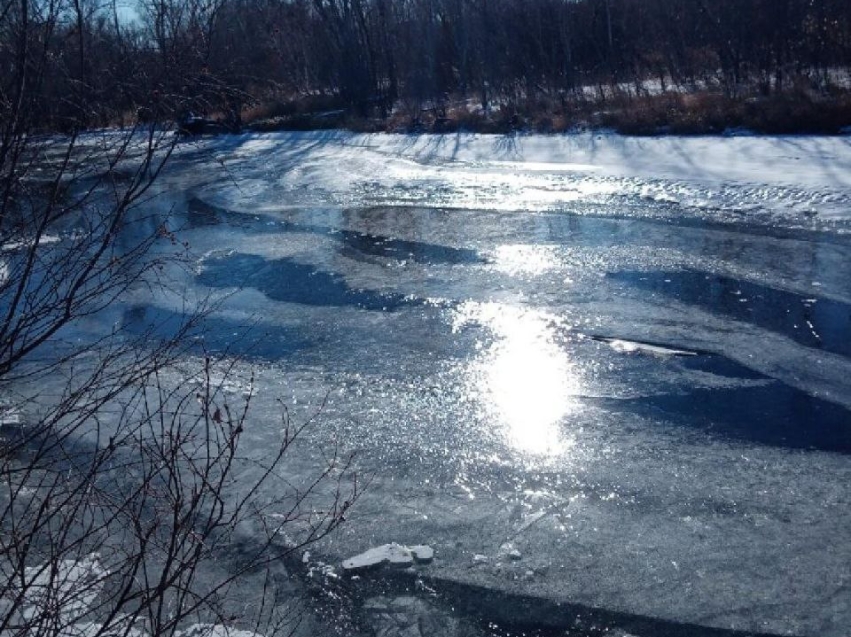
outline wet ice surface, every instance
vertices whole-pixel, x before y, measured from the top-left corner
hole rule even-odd
[[[433,546],[435,562],[419,570],[429,588],[448,593],[452,606],[486,622],[532,626],[563,622],[580,611],[639,634],[696,634],[697,626],[772,634],[845,636],[851,623],[851,410],[851,151],[848,140],[742,138],[677,140],[582,136],[573,138],[399,137],[332,134],[229,137],[181,148],[156,202],[197,258],[193,274],[175,274],[180,295],[151,298],[141,291],[106,318],[132,331],[155,325],[164,334],[180,320],[184,296],[222,300],[197,342],[207,351],[242,357],[256,372],[257,397],[245,450],[262,449],[278,435],[278,397],[302,420],[324,406],[309,435],[316,446],[334,437],[357,454],[357,470],[373,479],[346,526],[316,550],[335,562],[387,543]],[[311,468],[311,445],[293,471]],[[504,597],[479,596],[479,586]],[[535,596],[519,606],[512,595]]]

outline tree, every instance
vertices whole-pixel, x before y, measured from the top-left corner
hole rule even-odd
[[[208,307],[195,307],[175,330],[161,339],[153,329],[134,336],[119,329],[79,340],[80,322],[107,309],[132,288],[165,286],[161,273],[180,266],[187,249],[166,223],[146,214],[145,199],[174,151],[176,140],[168,125],[175,101],[151,94],[144,103],[147,117],[123,132],[87,133],[85,129],[111,116],[98,94],[98,79],[110,72],[112,60],[100,58],[94,51],[131,49],[120,28],[80,0],[14,0],[0,5],[0,200],[0,510],[0,633],[32,637],[193,634],[186,624],[267,626],[271,632],[283,620],[272,611],[276,562],[334,529],[358,494],[356,482],[348,482],[348,461],[333,450],[308,484],[295,488],[287,481],[285,462],[304,426],[290,424],[285,411],[279,440],[265,457],[245,457],[239,452],[253,394],[250,384],[243,397],[229,395],[224,385],[233,363],[189,356],[186,335],[197,329]],[[248,618],[228,605],[236,582],[259,571],[268,579]],[[125,96],[144,95],[144,78],[124,78]],[[196,384],[184,385],[186,360],[195,363]],[[240,558],[229,558],[238,543]]]

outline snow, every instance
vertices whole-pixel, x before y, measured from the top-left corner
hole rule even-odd
[[[851,141],[846,137],[769,137],[765,136],[711,137],[627,137],[606,133],[579,133],[554,136],[529,135],[501,136],[472,134],[422,135],[360,134],[339,132],[277,133],[224,136],[201,144],[216,160],[206,168],[218,177],[218,183],[205,188],[206,202],[255,213],[278,212],[293,206],[316,208],[331,204],[345,207],[392,206],[421,206],[485,210],[589,213],[671,219],[685,215],[725,223],[748,222],[809,228],[829,223],[851,223]],[[181,163],[178,151],[174,165]],[[667,206],[647,206],[648,202]]]
[[[511,137],[463,133],[440,135],[359,134],[337,132],[333,133],[274,133],[227,137],[211,142],[211,150],[219,153],[225,161],[251,157],[285,160],[300,151],[298,171],[295,175],[302,182],[306,176],[316,184],[332,180],[342,185],[351,183],[377,164],[383,164],[383,171],[369,171],[369,177],[383,177],[387,182],[429,166],[436,168],[472,166],[479,170],[491,168],[509,173],[519,170],[534,172],[580,172],[611,176],[726,183],[734,182],[817,187],[851,187],[851,141],[840,137],[802,136],[744,136],[740,137],[694,136],[627,137],[610,133],[578,133],[554,136],[522,135]],[[337,168],[345,159],[347,169],[343,173]]]
[[[33,622],[45,617],[50,617],[57,627],[56,637],[90,637],[104,633],[104,624],[89,620],[96,601],[102,590],[110,573],[96,552],[80,560],[61,560],[55,566],[49,563],[24,568],[23,581],[24,590],[22,616],[25,621]],[[259,633],[238,629],[222,624],[196,623],[175,632],[175,637],[264,637]],[[129,616],[119,613],[114,616],[108,627],[107,634],[120,634],[129,637],[149,637],[147,632],[133,625]]]

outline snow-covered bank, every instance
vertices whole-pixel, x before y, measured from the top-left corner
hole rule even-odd
[[[729,137],[709,136],[682,137],[676,136],[632,137],[613,134],[587,133],[550,136],[532,135],[500,136],[459,133],[448,135],[395,136],[391,135],[350,135],[345,144],[425,162],[445,161],[476,162],[509,162],[494,167],[535,171],[562,170],[599,171],[602,175],[711,182],[761,183],[768,185],[786,185],[835,188],[851,188],[851,137],[823,137],[819,136],[783,137],[746,135]]]
[[[851,141],[848,137],[628,137],[612,134],[501,136],[471,134],[423,135],[358,134],[342,132],[252,134],[222,137],[186,145],[178,155],[196,159],[209,151],[219,163],[209,166],[218,183],[206,188],[206,196],[225,206],[248,210],[274,210],[283,205],[319,206],[331,203],[342,206],[401,205],[512,211],[548,211],[665,219],[688,217],[718,223],[752,223],[769,226],[847,231],[851,216]]]

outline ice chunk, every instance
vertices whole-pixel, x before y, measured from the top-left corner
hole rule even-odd
[[[247,630],[243,630],[221,624],[212,624],[196,623],[183,630],[175,632],[175,637],[263,637],[262,634]]]
[[[409,547],[414,559],[417,563],[426,564],[431,563],[434,557],[434,550],[430,546],[424,545],[417,545]]]
[[[408,547],[395,543],[391,543],[369,549],[365,552],[343,561],[342,566],[345,572],[356,572],[387,564],[395,566],[404,567],[413,565],[414,561],[414,557],[412,551]]]
[[[500,553],[505,556],[507,556],[510,560],[515,561],[522,559],[522,555],[520,551],[516,548],[514,544],[510,542],[505,542],[500,547]]]
[[[595,339],[608,344],[614,350],[620,353],[625,353],[630,354],[634,353],[643,354],[648,354],[656,356],[696,356],[697,352],[641,342],[622,339],[602,337]]]
[[[64,560],[24,569],[23,606],[23,618],[29,621],[48,612],[57,612],[62,622],[72,621],[85,616],[100,592],[109,573],[100,563],[98,554],[94,553],[82,560]]]
[[[20,240],[10,241],[0,245],[0,252],[12,252],[24,249],[29,249],[37,245],[44,245],[55,244],[61,240],[60,236],[50,235],[43,235],[37,238],[21,238]]]
[[[21,414],[15,410],[0,405],[0,426],[21,425]]]

